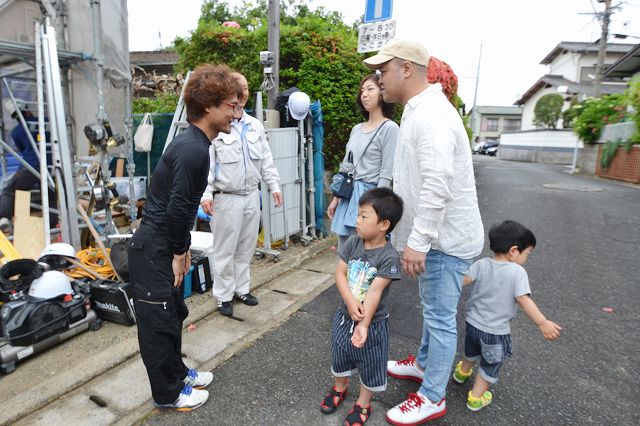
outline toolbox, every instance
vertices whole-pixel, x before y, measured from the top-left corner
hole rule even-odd
[[[193,257],[191,262],[193,269],[191,272],[191,290],[198,293],[206,293],[212,286],[212,281],[210,265],[208,256],[205,255],[201,256]]]
[[[130,283],[124,283],[116,281],[96,279],[89,283],[91,296],[91,302],[92,306],[99,318],[120,324],[130,326],[136,323],[135,313],[133,303],[133,285]]]

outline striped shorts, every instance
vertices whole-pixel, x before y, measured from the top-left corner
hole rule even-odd
[[[349,317],[344,316],[339,309],[334,320],[332,334],[332,374],[336,377],[349,377],[355,369],[359,371],[360,380],[364,387],[371,391],[376,392],[384,391],[387,386],[387,379],[388,343],[389,331],[388,318],[370,324],[367,339],[362,348],[357,348],[350,342],[355,324]]]

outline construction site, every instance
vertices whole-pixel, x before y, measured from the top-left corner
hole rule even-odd
[[[0,217],[0,309],[0,382],[19,381],[26,392],[37,384],[20,375],[21,365],[28,361],[29,374],[46,374],[56,356],[50,349],[72,343],[84,330],[103,331],[103,320],[111,324],[95,346],[106,353],[105,338],[128,341],[121,362],[137,352],[128,342],[135,337],[135,315],[127,265],[127,244],[139,223],[154,165],[174,137],[188,126],[182,95],[173,116],[155,118],[168,124],[155,132],[143,149],[135,142],[136,128],[151,121],[153,114],[137,117],[135,128],[132,112],[132,68],[129,61],[127,0],[0,0],[0,186],[2,190]],[[322,143],[322,114],[319,101],[311,103],[304,117],[283,128],[277,111],[261,110],[263,90],[270,89],[272,55],[265,55],[265,84],[256,95],[256,117],[264,117],[274,161],[280,173],[284,205],[274,208],[269,191],[262,191],[261,229],[255,255],[265,263],[265,277],[274,278],[278,273],[268,271],[279,262],[281,274],[287,250],[295,244],[306,252],[324,235],[322,215],[324,210]],[[206,216],[198,217],[191,233],[192,266],[182,285],[184,298],[194,295],[195,321],[212,313],[215,308],[202,306],[209,299],[212,282],[209,258],[213,241]],[[6,413],[0,422],[13,421],[44,406],[61,393],[47,393],[35,402]],[[79,382],[70,383],[67,392],[115,365],[94,360],[92,372]],[[83,336],[84,345],[94,333]],[[300,254],[296,254],[295,265],[301,262]],[[113,356],[117,360],[119,351],[114,347]],[[264,277],[256,285],[268,282]]]

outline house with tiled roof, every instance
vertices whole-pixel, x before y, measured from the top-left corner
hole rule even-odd
[[[549,71],[530,87],[514,104],[522,107],[522,122],[521,130],[528,130],[538,128],[533,124],[535,104],[543,95],[550,93],[562,93],[568,97],[575,96],[580,100],[593,95],[594,80],[599,46],[599,39],[594,42],[561,42],[546,55],[539,64],[549,66]],[[618,43],[607,43],[606,55],[604,61],[605,70],[627,54],[636,46],[632,44]],[[601,94],[623,93],[626,88],[625,82],[620,78],[613,76],[605,77],[602,84]],[[560,119],[557,127],[562,129],[562,123]],[[565,108],[569,107],[567,101]]]
[[[583,148],[583,144],[571,130],[563,128],[562,119],[557,122],[556,129],[542,128],[534,124],[534,115],[535,105],[542,96],[552,93],[561,93],[565,98],[563,110],[569,108],[571,98],[580,101],[594,94],[594,79],[599,47],[599,39],[594,42],[561,42],[544,57],[540,63],[549,67],[548,73],[540,77],[513,105],[522,107],[521,127],[520,131],[504,133],[500,136],[498,155],[500,159],[563,164],[574,164],[579,153]],[[623,93],[627,86],[624,79],[614,75],[606,76],[606,70],[634,49],[634,44],[608,43],[604,63],[605,76],[601,86],[601,94]]]

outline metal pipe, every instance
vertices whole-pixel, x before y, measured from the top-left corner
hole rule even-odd
[[[18,118],[21,125],[25,131],[26,135],[37,158],[39,159],[39,151],[37,145],[32,136],[29,128],[28,124],[27,124],[9,85],[5,77],[2,80],[6,88],[15,109],[15,112]]]
[[[315,185],[314,166],[313,141],[311,136],[312,134],[312,122],[311,113],[310,111],[305,120],[306,127],[307,157],[308,163],[307,170],[309,175],[308,182],[309,182],[307,191],[309,196],[309,207],[310,217],[309,224],[311,236],[314,238],[316,237],[316,228],[315,205]]]
[[[46,142],[44,114],[44,100],[43,85],[41,40],[38,36],[40,31],[40,24],[36,21],[34,32],[35,32],[36,74],[37,101],[38,107],[38,139],[40,143],[39,148],[41,196],[43,223],[44,221],[44,246],[50,245],[49,195],[47,178],[48,174],[46,152]]]
[[[4,140],[0,139],[0,145],[11,154],[20,162],[23,167],[24,167],[36,177],[40,179],[41,178],[41,174],[21,157],[11,146],[7,144]],[[54,189],[52,182],[50,188]]]
[[[95,67],[96,69],[96,80],[98,108],[97,117],[99,121],[107,118],[106,115],[104,105],[104,72],[103,68],[104,66],[102,52],[102,43],[101,39],[102,35],[101,14],[101,0],[91,0],[91,8],[93,20],[93,32]]]

